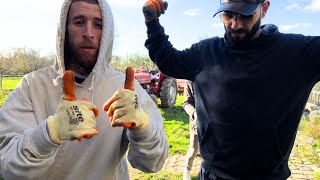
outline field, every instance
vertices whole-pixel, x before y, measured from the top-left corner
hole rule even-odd
[[[4,101],[7,97],[7,96],[17,85],[20,82],[21,78],[22,77],[3,77],[0,82],[1,85],[0,90],[1,88],[0,93],[0,107],[1,107]]]
[[[164,124],[166,132],[170,145],[170,149],[169,153],[172,154],[178,153],[181,154],[186,154],[189,142],[189,128],[188,124],[189,118],[185,111],[184,110],[182,105],[183,103],[183,96],[178,96],[176,104],[176,106],[172,108],[159,108],[160,111],[164,119]]]
[[[21,77],[4,77],[2,78],[1,89],[8,90],[13,90],[20,81],[21,79]]]

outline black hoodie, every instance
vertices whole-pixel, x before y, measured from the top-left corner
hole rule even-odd
[[[261,27],[261,32],[258,38],[241,47],[234,47],[224,38],[215,37],[201,41],[182,51],[173,48],[157,19],[146,24],[148,28],[148,38],[145,45],[149,50],[150,57],[158,66],[163,73],[176,78],[187,79],[194,81],[195,91],[195,101],[198,118],[198,132],[201,154],[204,160],[202,166],[218,176],[228,179],[259,179],[278,180],[285,179],[290,176],[288,161],[302,113],[310,92],[315,83],[319,81],[320,69],[320,37],[314,37],[295,34],[287,34],[279,33],[277,27],[273,25],[265,25]]]

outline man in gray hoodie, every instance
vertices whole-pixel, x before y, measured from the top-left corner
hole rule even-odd
[[[57,37],[57,57],[54,66],[45,68],[28,74],[23,77],[21,82],[8,97],[0,110],[0,175],[6,179],[78,179],[105,179],[109,180],[116,179],[122,180],[129,179],[126,154],[129,148],[128,159],[132,166],[146,172],[156,172],[161,169],[168,154],[168,143],[163,126],[162,118],[157,108],[144,90],[135,82],[127,87],[123,88],[125,76],[110,66],[112,51],[114,26],[111,10],[105,0],[65,0],[62,8]]]

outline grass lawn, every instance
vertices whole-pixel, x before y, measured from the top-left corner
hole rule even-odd
[[[7,97],[10,92],[11,91],[1,90],[0,91],[0,108]]]
[[[2,89],[7,90],[13,90],[17,85],[20,82],[21,78],[22,77],[5,77],[3,78],[2,79]]]
[[[137,174],[136,173],[134,177],[131,177],[132,180],[181,180],[182,178],[182,172],[173,173],[168,171],[162,170],[161,171],[157,173],[149,174],[141,172]],[[193,174],[192,175],[192,180],[196,180],[197,178],[197,176]]]
[[[314,173],[313,174],[314,176],[314,180],[320,180],[320,172],[316,172]]]
[[[185,155],[188,149],[189,143],[189,118],[183,108],[183,96],[177,96],[177,101],[175,107],[171,108],[159,108],[164,120],[164,125],[167,136],[170,144],[169,153],[170,155],[177,154]],[[135,180],[178,180],[182,179],[182,172],[171,172],[164,170],[162,170],[157,173],[152,173],[150,174],[139,171],[133,174],[131,174],[131,178]],[[193,180],[197,179],[197,174],[192,174],[192,178]]]
[[[164,119],[164,123],[166,134],[168,138],[170,145],[169,153],[171,154],[175,154],[177,153],[182,154],[186,154],[188,148],[189,142],[189,124],[188,126],[189,119],[188,115],[186,113],[183,108],[183,96],[177,96],[177,101],[175,107],[171,108],[159,108],[160,111]]]
[[[2,80],[1,88],[3,88],[0,91],[0,108],[7,97],[10,92],[15,88],[20,81],[21,79],[21,77],[6,77],[2,78]]]

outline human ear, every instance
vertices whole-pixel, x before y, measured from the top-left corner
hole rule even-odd
[[[262,6],[262,18],[264,18],[266,16],[268,9],[270,5],[270,1],[268,0],[260,6]]]

